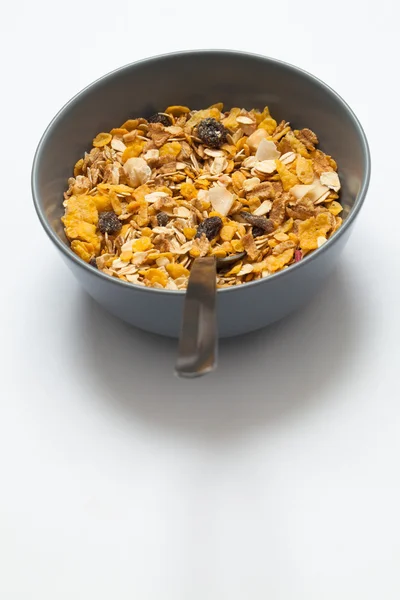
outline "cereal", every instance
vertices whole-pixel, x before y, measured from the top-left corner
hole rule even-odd
[[[198,111],[179,105],[170,106],[148,118],[129,119],[107,132],[101,132],[93,140],[93,148],[77,160],[64,195],[65,213],[62,220],[72,250],[83,260],[104,273],[130,283],[159,289],[180,290],[186,287],[194,259],[205,256],[223,258],[244,252],[245,257],[217,275],[217,286],[228,287],[260,279],[298,262],[311,252],[322,246],[341,225],[340,181],[335,160],[317,148],[319,139],[309,128],[294,129],[285,121],[277,122],[266,107],[261,111],[235,107],[223,113],[223,103],[218,103]]]

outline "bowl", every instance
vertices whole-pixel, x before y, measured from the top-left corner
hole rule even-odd
[[[263,108],[267,104],[277,121],[284,118],[297,128],[308,127],[318,134],[321,149],[334,157],[338,164],[342,186],[343,224],[325,244],[296,264],[265,279],[217,291],[218,330],[220,337],[236,336],[263,327],[286,316],[312,297],[335,266],[351,232],[366,195],[370,176],[370,157],[366,137],[358,120],[344,100],[323,82],[306,72],[275,59],[233,51],[193,51],[158,56],[127,65],[103,77],[87,87],[63,107],[49,125],[39,143],[33,163],[32,190],[35,207],[44,229],[82,287],[105,309],[128,323],[147,331],[173,337],[179,335],[185,292],[153,289],[134,285],[106,275],[87,264],[70,250],[60,219],[63,213],[63,193],[76,161],[88,148],[93,137],[100,131],[107,131],[129,118],[151,115],[169,105],[178,104],[200,109],[222,100],[227,107]]]

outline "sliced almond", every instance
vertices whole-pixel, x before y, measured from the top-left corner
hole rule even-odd
[[[146,161],[149,160],[157,160],[159,157],[159,150],[157,149],[150,149],[145,153],[143,157]]]
[[[185,219],[190,217],[191,215],[191,211],[187,208],[183,206],[180,206],[174,209],[174,214],[178,217],[183,218]]]
[[[247,179],[244,181],[242,186],[245,191],[248,192],[252,190],[255,187],[260,184],[260,179],[257,177],[253,177],[248,179]]]
[[[165,128],[165,132],[166,131],[172,135],[175,136],[179,136],[184,135],[184,131],[181,127],[177,126],[168,126],[166,127]]]
[[[207,148],[204,149],[204,154],[206,154],[206,155],[214,158],[217,157],[224,157],[225,155],[224,151],[215,149]]]
[[[158,267],[164,267],[171,262],[169,260],[167,257],[161,257],[157,259],[156,258],[156,263]]]
[[[260,216],[262,216],[266,214],[271,211],[272,205],[272,201],[270,200],[266,200],[262,202],[260,206],[253,211],[253,215]]]
[[[245,125],[250,125],[255,123],[255,121],[249,117],[241,115],[236,118],[236,120],[237,122]]]
[[[275,160],[265,160],[260,162],[256,162],[254,169],[262,173],[267,174],[273,173],[276,169],[276,164]]]
[[[253,270],[253,265],[251,264],[244,264],[237,275],[240,276],[246,275],[252,272]]]
[[[138,274],[134,274],[132,275],[128,274],[127,273],[126,278],[129,282],[134,284],[138,284],[142,285],[142,284],[139,280],[139,276]]]
[[[144,263],[149,253],[150,252],[135,252],[131,260],[132,264],[139,266]]]
[[[213,163],[212,163],[210,172],[214,175],[220,175],[225,170],[228,165],[228,160],[224,157],[215,157]]]
[[[301,200],[305,195],[306,197],[307,193],[313,189],[313,184],[306,185],[304,184],[298,184],[294,186],[290,189],[290,194],[296,198],[296,200]]]
[[[298,200],[300,200],[305,197],[309,198],[312,202],[316,203],[320,203],[324,201],[330,192],[328,188],[320,183],[320,182],[317,178],[313,184],[306,185],[302,184],[295,185],[290,189],[290,193]]]
[[[334,171],[329,171],[331,172],[325,172],[321,174],[320,179],[320,183],[328,187],[336,192],[340,190],[341,186],[338,174]]]
[[[166,192],[156,191],[157,192],[152,192],[146,195],[145,196],[145,200],[150,203],[154,203],[155,202],[161,198],[164,198],[169,196]]]
[[[232,179],[229,175],[225,174],[223,174],[218,178],[218,182],[225,186],[229,185],[232,181]]]
[[[126,145],[124,143],[121,139],[122,138],[114,137],[113,138],[111,142],[111,147],[118,152],[122,152],[126,149]]]
[[[296,153],[294,152],[287,152],[280,157],[280,161],[284,164],[286,165],[292,163],[296,158]]]
[[[324,202],[328,197],[330,193],[329,188],[326,192],[315,201],[314,200],[315,205],[318,205]]]
[[[250,156],[243,160],[242,166],[246,168],[253,168],[257,162],[257,160],[255,156]]]

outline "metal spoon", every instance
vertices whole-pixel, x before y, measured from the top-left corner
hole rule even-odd
[[[228,267],[244,257],[247,253],[243,252],[224,258],[206,257],[196,259],[193,264],[190,275],[185,299],[181,332],[179,341],[178,354],[175,370],[176,374],[181,377],[192,378],[203,375],[213,370],[216,366],[218,339],[216,311],[216,272]]]

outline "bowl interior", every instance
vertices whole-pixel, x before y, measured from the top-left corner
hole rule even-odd
[[[346,220],[358,202],[362,188],[367,183],[369,168],[368,148],[360,125],[346,104],[330,89],[318,80],[304,72],[284,63],[263,57],[232,52],[206,51],[162,56],[129,65],[102,78],[84,90],[69,102],[54,119],[40,142],[34,165],[33,176],[34,196],[45,227],[48,223],[56,236],[66,245],[66,241],[60,219],[63,213],[62,201],[67,179],[71,176],[75,162],[91,147],[91,140],[99,132],[120,126],[128,117],[147,116],[172,104],[186,105],[192,108],[203,108],[221,100],[228,107],[262,108],[267,104],[275,119],[290,121],[294,128],[308,127],[318,135],[321,149],[334,157],[338,164],[342,186],[341,201],[344,207],[343,216]]]

